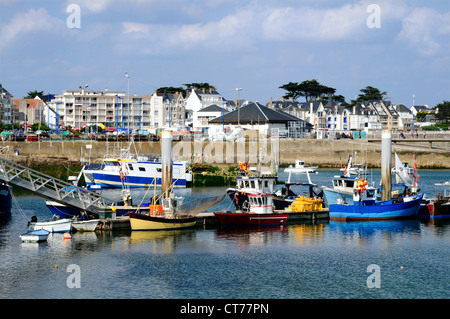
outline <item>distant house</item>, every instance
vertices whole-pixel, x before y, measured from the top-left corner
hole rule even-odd
[[[402,104],[393,105],[396,110],[399,117],[398,126],[399,130],[404,130],[408,131],[412,130],[413,114],[411,110],[404,105]]]
[[[14,99],[13,102],[12,122],[17,123],[31,125],[36,124],[34,123],[44,122],[45,119],[44,114],[44,104],[42,100],[38,99]]]
[[[422,112],[430,112],[430,110],[427,105],[414,105],[411,107],[411,111],[414,116],[417,116],[417,113]]]
[[[193,129],[196,130],[201,130],[210,126],[210,120],[220,117],[225,114],[228,114],[229,112],[223,108],[218,106],[214,104],[199,110],[193,113]]]
[[[225,105],[225,100],[217,91],[210,89],[211,90],[201,89],[192,89],[192,90],[186,100],[185,108],[194,112],[198,111],[204,108],[214,104],[219,105]]]
[[[352,111],[350,115],[350,119],[349,128],[350,130],[363,131],[370,132],[381,131],[381,124],[378,120],[377,112],[372,108],[363,104],[359,102],[352,107]]]
[[[279,131],[280,135],[285,135],[291,137],[300,137],[304,134],[312,131],[312,125],[303,120],[281,111],[276,111],[261,104],[256,102],[251,102],[227,114],[223,117],[221,116],[209,121],[210,124],[219,125],[223,123],[231,128],[240,127],[246,129],[252,129],[259,130],[261,134],[268,136],[272,133],[274,129]]]
[[[185,106],[185,100],[181,93],[157,93],[156,90],[150,99],[150,115],[149,113],[150,121],[150,128],[166,128],[171,127],[184,126],[186,117]]]

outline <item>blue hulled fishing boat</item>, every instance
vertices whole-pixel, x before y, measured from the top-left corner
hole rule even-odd
[[[375,188],[370,187],[366,189],[355,189],[353,197],[353,203],[349,204],[345,203],[331,204],[329,210],[330,220],[337,220],[345,221],[354,220],[380,220],[403,219],[412,218],[416,217],[419,210],[423,195],[424,194],[409,196],[401,196],[395,199],[384,201],[377,201],[377,192]]]

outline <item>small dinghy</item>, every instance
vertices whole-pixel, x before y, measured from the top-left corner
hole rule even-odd
[[[59,219],[59,216],[55,215],[54,215],[52,219],[53,220],[47,221],[38,222],[36,216],[32,216],[31,220],[28,225],[31,229],[36,230],[43,229],[53,233],[60,233],[69,232],[72,230],[72,226],[73,220],[71,219]]]
[[[99,224],[100,220],[101,219],[90,219],[88,220],[77,220],[73,221],[72,226],[74,228],[78,231],[95,231],[98,224]]]
[[[24,234],[20,235],[21,240],[25,242],[41,242],[46,241],[50,233],[49,231],[42,229],[38,229],[40,230],[36,230],[28,232]]]

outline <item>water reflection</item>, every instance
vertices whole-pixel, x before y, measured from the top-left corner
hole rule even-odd
[[[249,227],[223,227],[216,230],[215,235],[215,240],[222,242],[230,242],[238,245],[239,246],[258,245],[262,245],[273,244],[274,242],[278,242],[288,238],[288,226],[284,225],[273,225],[275,226]]]
[[[153,253],[160,253],[167,254],[174,253],[179,245],[182,243],[191,242],[195,237],[195,229],[180,229],[182,230],[140,231],[132,231],[129,238],[129,248],[132,249],[140,248],[144,247],[147,251],[150,246]]]

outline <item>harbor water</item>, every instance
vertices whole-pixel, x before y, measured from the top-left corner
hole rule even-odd
[[[0,298],[91,299],[127,299],[131,298],[168,299],[264,298],[279,299],[327,299],[331,298],[356,299],[403,299],[408,298],[443,299],[450,298],[450,220],[424,220],[345,222],[322,220],[294,223],[283,226],[245,228],[199,227],[187,230],[146,232],[116,231],[111,232],[73,233],[71,239],[64,239],[62,234],[51,234],[45,243],[22,243],[18,235],[27,231],[27,221],[34,215],[43,220],[51,218],[44,199],[30,194],[16,195],[18,207],[13,204],[12,214],[0,222]],[[434,183],[450,180],[450,170],[425,170],[420,172],[419,185],[429,198],[434,196]],[[199,188],[176,189],[175,193],[188,199],[223,193],[227,187],[205,187]],[[320,185],[331,186],[331,176],[337,174],[338,170],[319,170],[318,174],[311,174],[312,181]],[[139,202],[145,194],[144,189],[133,189],[132,193],[134,200]],[[378,184],[380,180],[380,171],[369,172],[368,180]],[[214,208],[220,210],[229,207],[231,202],[228,198]],[[120,195],[120,190],[102,190],[109,197]],[[303,176],[293,175],[293,181],[305,181]],[[287,181],[287,175],[280,170],[279,178]]]

